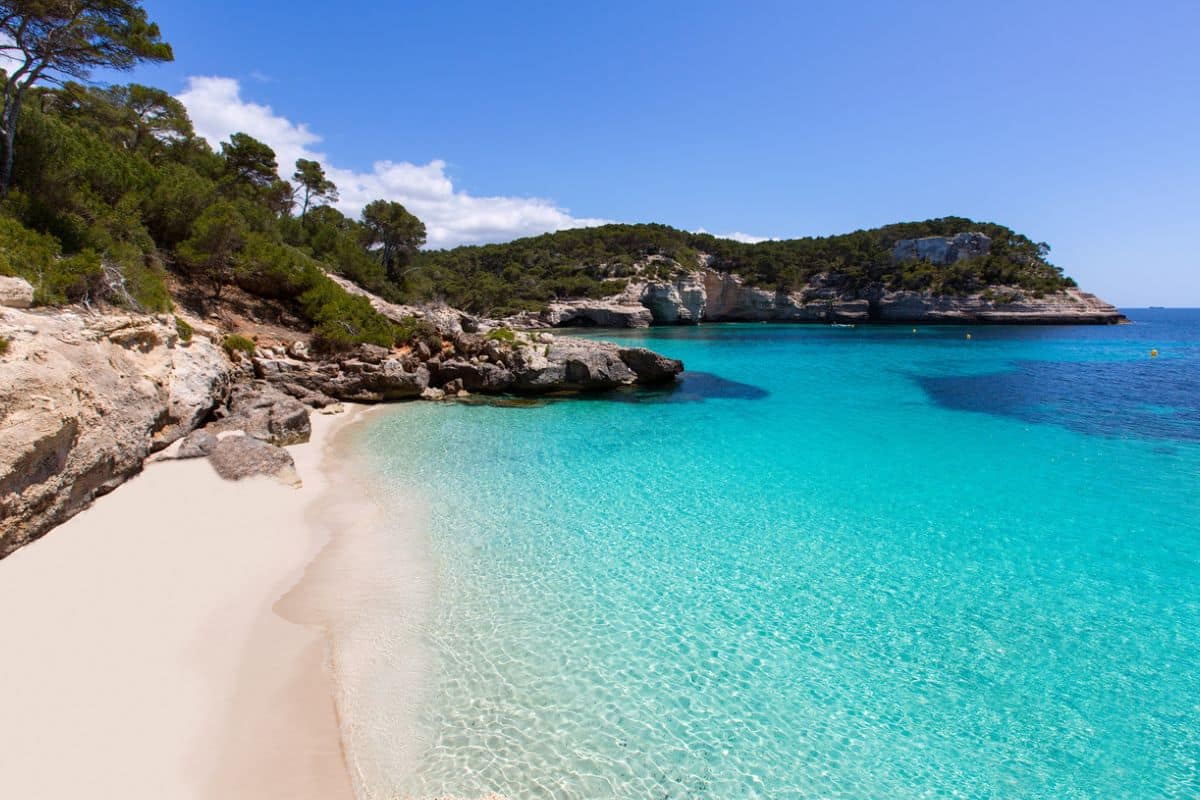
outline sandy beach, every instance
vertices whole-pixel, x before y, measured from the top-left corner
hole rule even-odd
[[[303,486],[295,489],[263,477],[235,483],[220,480],[206,460],[154,462],[140,475],[37,542],[0,561],[0,686],[0,796],[15,798],[279,798],[354,798],[352,781],[346,769],[330,662],[334,660],[322,629],[331,617],[316,610],[330,592],[305,571],[329,541],[329,527],[312,505],[331,489],[327,471],[333,436],[362,412],[354,408],[336,416],[312,415],[313,440],[291,448]],[[338,506],[339,524],[353,525],[356,503]]]

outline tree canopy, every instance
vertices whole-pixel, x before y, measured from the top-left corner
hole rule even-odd
[[[86,79],[96,67],[127,71],[140,62],[174,60],[171,46],[163,41],[157,24],[150,21],[140,2],[124,0],[8,0],[0,3],[0,52],[13,62],[13,68],[2,77],[3,108],[0,112],[0,142],[4,150],[0,164],[0,193],[6,193],[10,184],[17,122],[22,103],[31,86],[41,81],[62,81],[68,78]]]
[[[408,266],[419,249],[426,242],[426,230],[424,224],[401,204],[393,201],[377,200],[368,204],[363,211],[364,240],[369,247],[378,247],[384,267],[390,279],[395,282],[402,282],[404,275],[403,268]]]
[[[233,180],[257,188],[266,188],[278,180],[278,167],[274,150],[264,143],[244,133],[238,132],[232,134],[229,141],[222,143],[222,155],[225,161],[225,172]]]
[[[817,274],[829,273],[850,291],[876,286],[926,290],[941,294],[967,293],[998,284],[1020,287],[1035,293],[1054,292],[1074,283],[1045,259],[1049,249],[1003,226],[959,217],[946,217],[919,222],[901,223],[834,236],[767,241],[749,244],[655,224],[613,225],[565,230],[505,243],[419,253],[413,266],[421,271],[413,291],[446,298],[449,302],[474,311],[501,315],[521,310],[541,308],[554,298],[601,297],[617,293],[635,273],[643,278],[667,277],[679,269],[694,269],[703,264],[738,274],[753,285],[789,291],[801,287]],[[892,246],[901,239],[953,234],[979,230],[993,239],[990,254],[943,267],[923,262],[898,263],[892,259]]]
[[[294,216],[296,190],[278,175],[272,148],[242,132],[234,133],[217,153],[196,135],[183,107],[162,91],[138,85],[88,88],[72,81],[61,88],[34,87],[18,124],[12,190],[0,203],[0,274],[19,274],[34,284],[36,303],[108,301],[147,311],[169,310],[173,301],[166,287],[172,280],[183,295],[205,304],[227,302],[231,295],[266,299],[310,324],[316,345],[335,349],[365,342],[391,346],[398,333],[364,298],[350,295],[326,275],[336,271],[369,288],[398,300],[400,291],[387,278],[380,249],[364,226],[328,206],[312,206],[312,197],[331,198],[332,182],[313,181],[305,222]],[[320,165],[312,161],[300,172],[305,181],[324,174]],[[410,241],[392,247],[420,246]]]
[[[336,202],[338,199],[337,186],[327,178],[323,167],[319,162],[301,158],[296,161],[296,168],[292,178],[298,183],[303,194],[301,213],[302,222],[306,220],[310,203],[317,201]]]

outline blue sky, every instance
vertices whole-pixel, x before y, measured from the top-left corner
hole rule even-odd
[[[291,2],[284,13],[277,2],[146,1],[146,6],[175,48],[176,63],[139,69],[134,77],[184,95],[203,133],[219,139],[237,125],[271,142],[284,158],[316,153],[335,169],[349,210],[373,193],[394,196],[430,222],[432,244],[496,240],[585,220],[657,221],[689,229],[779,237],[835,233],[897,221],[953,214],[1001,222],[1053,246],[1052,258],[1088,288],[1121,305],[1200,305],[1200,3],[801,3],[797,2],[467,3]]]

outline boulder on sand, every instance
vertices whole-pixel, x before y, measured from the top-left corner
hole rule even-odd
[[[300,479],[295,470],[293,457],[287,450],[250,436],[233,433],[219,438],[215,447],[209,455],[209,460],[218,475],[227,480],[239,480],[260,475],[272,477],[287,485],[300,486]]]

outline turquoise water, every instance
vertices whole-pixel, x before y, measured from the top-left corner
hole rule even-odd
[[[400,794],[471,796],[494,790],[515,798],[1135,798],[1200,796],[1200,312],[1135,311],[1135,325],[1106,328],[944,328],[735,325],[661,329],[616,336],[685,359],[689,372],[679,390],[513,408],[412,403],[370,421],[360,444],[392,502],[427,501],[439,599],[424,632],[436,664],[421,720],[429,747]]]

